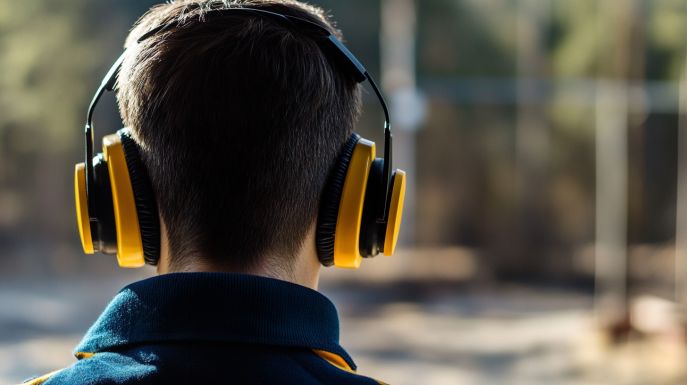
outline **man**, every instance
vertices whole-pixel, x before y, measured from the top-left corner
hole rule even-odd
[[[126,41],[128,52],[119,73],[117,95],[121,114],[137,147],[159,209],[161,245],[157,265],[159,276],[129,285],[117,295],[74,351],[79,361],[69,367],[27,382],[31,384],[229,383],[244,384],[376,384],[380,382],[357,374],[354,362],[338,343],[338,318],[333,304],[316,291],[322,257],[317,254],[316,231],[323,190],[353,131],[362,100],[359,83],[320,48],[318,31],[293,29],[260,15],[240,13],[209,17],[212,9],[241,6],[304,19],[340,36],[319,8],[290,0],[200,1],[178,1],[154,7],[140,19]],[[163,25],[167,26],[142,39],[143,34]]]

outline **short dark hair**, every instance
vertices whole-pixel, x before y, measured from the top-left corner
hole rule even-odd
[[[317,40],[325,38],[321,32],[291,29],[265,17],[240,13],[208,17],[208,7],[255,7],[312,21],[341,36],[320,9],[296,1],[270,0],[178,1],[154,7],[139,20],[126,42],[134,52],[125,60],[119,76],[117,95],[122,116],[140,147],[141,157],[151,179],[161,217],[167,229],[171,266],[178,268],[190,258],[201,258],[230,268],[244,270],[267,263],[266,255],[280,255],[279,266],[288,269],[289,263],[302,247],[307,234],[315,224],[322,190],[336,158],[352,131],[360,109],[361,92],[358,84],[318,47]],[[135,40],[148,30],[164,23],[171,23],[170,27],[137,45]]]

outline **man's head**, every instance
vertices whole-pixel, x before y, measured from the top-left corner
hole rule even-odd
[[[315,31],[294,31],[264,17],[243,14],[214,16],[206,15],[207,1],[178,1],[156,7],[143,16],[127,40],[127,46],[135,50],[124,62],[118,81],[118,100],[125,124],[132,129],[155,192],[161,216],[167,231],[171,267],[178,271],[185,264],[199,259],[237,271],[247,270],[266,264],[289,270],[292,259],[299,251],[315,223],[322,190],[337,155],[352,131],[360,107],[360,89],[355,80],[319,49],[317,39],[325,38]],[[255,7],[312,21],[332,30],[321,10],[295,1],[237,1],[218,3],[220,7],[236,6]],[[136,40],[145,32],[159,25],[171,22],[171,26],[137,45]]]

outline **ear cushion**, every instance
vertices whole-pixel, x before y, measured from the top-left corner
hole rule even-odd
[[[344,145],[324,187],[321,199],[316,234],[316,247],[319,260],[325,266],[330,266],[334,264],[334,248],[336,227],[341,197],[348,169],[355,146],[360,139],[359,135],[354,132]]]
[[[151,182],[141,159],[138,146],[133,139],[128,128],[123,128],[117,132],[122,144],[131,181],[140,228],[144,257],[147,264],[153,265],[157,265],[160,257],[160,222],[157,205]]]

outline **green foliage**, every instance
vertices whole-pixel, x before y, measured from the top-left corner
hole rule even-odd
[[[551,72],[554,77],[568,78],[591,77],[596,76],[596,68],[598,51],[597,22],[598,0],[555,0],[553,8],[553,23],[558,27],[560,38],[556,41],[551,54]]]
[[[685,49],[687,46],[687,3],[679,0],[655,0],[651,2],[650,14],[648,21],[648,36],[653,49],[656,53],[664,55],[664,63],[658,76],[660,78],[673,80],[677,80],[685,65]]]
[[[30,236],[32,245],[50,245],[55,242],[76,244],[78,238],[73,221],[72,177],[74,160],[82,148],[82,137],[85,109],[92,91],[92,73],[101,62],[101,52],[90,32],[87,21],[92,11],[88,0],[36,0],[25,2],[0,0],[0,237],[14,234],[9,240],[20,243],[20,234]],[[11,247],[11,242],[5,242],[0,249],[0,258],[3,251]]]
[[[418,69],[421,75],[427,76],[466,77],[507,77],[514,75],[514,35],[513,2],[498,0],[481,1],[475,0],[464,1],[450,0],[421,0],[417,2],[418,14]]]
[[[98,46],[87,34],[84,23],[87,0],[38,0],[27,2],[0,0],[0,138],[12,136],[15,142],[11,144],[14,151],[37,151],[36,147],[48,142],[52,150],[59,152],[79,145],[70,133],[80,132],[83,119],[84,103],[87,99],[86,80],[100,61]],[[18,130],[9,136],[6,130]]]

